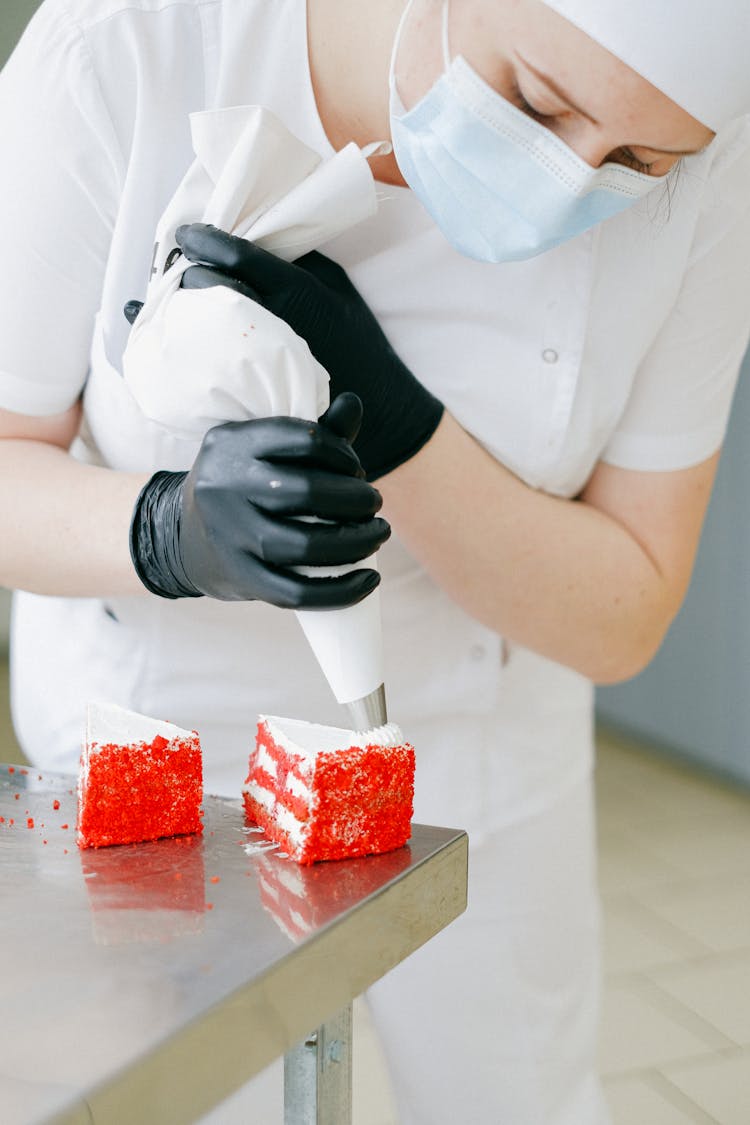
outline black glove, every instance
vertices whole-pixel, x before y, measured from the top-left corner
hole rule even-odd
[[[416,454],[433,434],[443,414],[443,405],[419,383],[390,346],[375,317],[342,268],[318,252],[308,253],[291,265],[247,241],[204,224],[193,224],[179,228],[176,238],[187,259],[200,265],[187,269],[181,281],[184,288],[203,288],[224,284],[261,303],[307,341],[312,353],[330,375],[332,399],[342,391],[354,391],[365,406],[363,424],[354,446],[370,481],[379,478]]]
[[[350,443],[362,419],[362,406],[354,394],[337,397],[319,424],[282,416],[216,426],[206,434],[195,462],[189,473],[157,472],[143,488],[136,503],[130,530],[131,557],[140,579],[151,592],[167,598],[209,596],[223,600],[261,600],[282,607],[312,609],[338,608],[358,603],[380,582],[376,570],[362,568],[334,578],[309,578],[286,569],[296,565],[353,564],[374,552],[391,535],[388,523],[374,516],[381,506],[381,495],[363,479],[363,471]],[[296,516],[315,516],[330,523],[300,521]]]

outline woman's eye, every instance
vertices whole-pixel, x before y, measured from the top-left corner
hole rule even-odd
[[[520,110],[534,119],[539,120],[549,119],[552,115],[543,113],[531,104],[526,98],[518,85],[515,85],[514,94],[515,103]]]
[[[620,148],[615,155],[615,162],[624,164],[636,171],[643,174],[650,174],[655,162],[646,163],[640,160],[627,148]]]

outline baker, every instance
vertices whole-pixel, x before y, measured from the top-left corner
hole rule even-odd
[[[648,663],[682,603],[750,325],[750,68],[750,10],[744,0],[630,0],[379,0],[183,0],[46,0],[0,78],[0,121],[4,145],[0,360],[0,582],[17,589],[12,638],[14,716],[21,745],[39,767],[75,769],[86,699],[101,697],[201,730],[208,790],[237,794],[258,710],[334,722],[340,717],[292,615],[277,606],[351,604],[378,581],[369,569],[321,585],[288,569],[298,562],[354,562],[378,546],[394,530],[380,552],[390,710],[418,748],[417,818],[467,827],[472,841],[469,908],[464,917],[372,991],[405,1124],[603,1125],[607,1117],[595,1069],[599,949],[592,810],[592,683],[627,679]],[[145,293],[156,223],[192,158],[187,114],[198,109],[262,103],[323,157],[349,142],[392,141],[394,151],[371,161],[383,200],[375,217],[291,266],[203,225],[181,231],[187,285],[234,285],[289,322],[330,374],[334,413],[312,427],[281,418],[212,431],[189,474],[163,475],[173,440],[133,412],[120,373],[128,327],[122,304]],[[332,521],[291,535],[288,518],[302,511]]]

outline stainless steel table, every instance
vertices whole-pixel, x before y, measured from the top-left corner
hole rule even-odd
[[[285,1055],[285,1120],[288,1125],[349,1125],[351,1098],[351,1001],[462,912],[466,903],[467,836],[459,831],[415,825],[410,845],[386,855],[301,868],[261,845],[259,836],[246,828],[240,802],[207,797],[204,836],[82,852],[76,847],[74,778],[0,765],[0,1118],[4,1125],[44,1122],[119,1125],[133,1121],[174,1125],[195,1120],[281,1054]]]

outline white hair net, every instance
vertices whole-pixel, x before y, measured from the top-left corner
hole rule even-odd
[[[703,124],[716,131],[737,117],[750,113],[750,0],[543,0],[552,8],[640,74]]]

